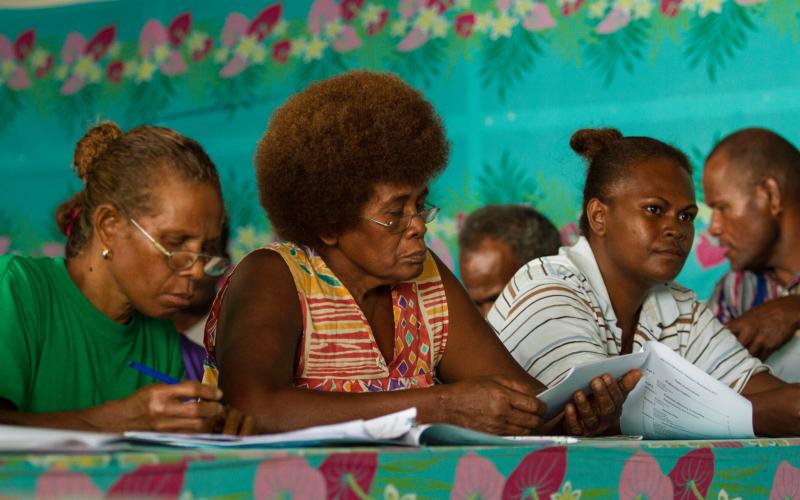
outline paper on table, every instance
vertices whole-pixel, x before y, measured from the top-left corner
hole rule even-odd
[[[643,367],[643,378],[628,396],[623,407],[621,426],[624,434],[640,434],[650,438],[665,439],[726,439],[753,438],[751,403],[735,391],[692,364],[670,349],[657,342],[649,341],[643,348],[649,355]]]
[[[416,419],[416,408],[411,408],[370,420],[355,420],[336,424],[317,426],[288,432],[241,437],[215,434],[187,434],[144,432],[126,432],[125,437],[131,440],[185,447],[211,446],[220,447],[277,446],[317,446],[328,443],[335,444],[378,442],[389,441],[399,438],[412,429]]]
[[[354,444],[371,445],[418,446],[422,445],[499,446],[520,446],[562,444],[577,442],[571,438],[525,436],[514,439],[510,439],[467,429],[450,424],[415,425],[416,409],[412,408],[369,420],[358,420],[282,433],[244,437],[213,435],[173,434],[142,432],[127,432],[124,436],[134,441],[186,447],[298,447],[350,445]]]
[[[104,451],[121,448],[125,445],[120,443],[122,436],[118,434],[104,433],[97,433],[57,429],[0,425],[0,452],[65,452]]]
[[[594,378],[607,373],[616,379],[633,369],[642,367],[648,354],[642,352],[631,354],[612,357],[572,368],[570,370],[560,383],[540,393],[537,397],[548,406],[544,420],[549,420],[562,411],[564,405],[570,401],[574,393],[579,390],[584,390],[587,394],[591,393],[589,383]]]

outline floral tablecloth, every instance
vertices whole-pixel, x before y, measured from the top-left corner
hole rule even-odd
[[[89,498],[158,496],[164,498],[376,498],[409,500],[413,498],[527,498],[567,500],[607,498],[720,499],[749,498],[800,498],[800,439],[734,441],[593,441],[565,446],[524,446],[509,448],[385,448],[194,450],[142,447],[110,453],[74,454],[0,455],[0,496],[17,496]]]

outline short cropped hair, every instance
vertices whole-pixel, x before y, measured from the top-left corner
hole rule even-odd
[[[773,131],[762,128],[746,128],[733,133],[722,139],[714,148],[707,158],[711,159],[717,153],[724,152],[730,160],[740,171],[746,175],[746,180],[753,184],[768,176],[774,177],[782,189],[794,197],[800,196],[800,151],[790,142]]]
[[[525,205],[487,205],[470,214],[466,219],[459,235],[459,245],[460,253],[468,252],[476,249],[486,237],[506,243],[520,266],[538,257],[557,254],[561,243],[560,234],[552,222],[532,207]]]
[[[363,209],[379,183],[407,186],[425,185],[446,166],[449,148],[440,118],[422,94],[393,74],[364,71],[351,71],[311,85],[291,98],[273,113],[268,129],[258,144],[255,163],[261,202],[275,230],[281,237],[298,244],[319,248],[322,236],[337,236],[360,223]]]

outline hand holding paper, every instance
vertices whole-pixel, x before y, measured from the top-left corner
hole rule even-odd
[[[586,391],[589,380],[606,372],[613,377],[620,377],[631,370],[641,367],[643,378],[633,389],[624,403],[620,420],[622,432],[626,434],[642,435],[649,439],[732,438],[753,438],[752,417],[752,406],[746,399],[660,343],[651,341],[647,343],[641,352],[628,355],[612,357],[593,363],[574,368],[562,382],[539,395],[540,399],[548,405],[547,419],[555,416],[561,407],[569,403],[576,391]]]
[[[573,395],[572,402],[568,402],[564,407],[564,429],[570,434],[580,436],[596,436],[611,430],[618,434],[619,418],[622,412],[623,404],[629,392],[634,388],[641,377],[641,370],[635,369],[626,373],[618,381],[608,373],[592,379],[590,383],[591,394],[587,394],[582,390],[576,391]]]

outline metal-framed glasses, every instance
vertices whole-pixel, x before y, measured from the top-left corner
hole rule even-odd
[[[181,271],[189,269],[200,259],[203,264],[203,270],[206,275],[213,276],[220,276],[225,273],[229,266],[229,261],[225,258],[221,256],[216,256],[180,250],[176,251],[169,251],[153,237],[133,219],[129,217],[129,220],[153,245],[158,250],[167,258],[167,263],[169,268],[175,271]]]
[[[411,214],[406,214],[399,216],[386,215],[390,219],[386,221],[378,220],[370,217],[364,216],[364,218],[387,229],[390,233],[395,234],[403,233],[409,228],[414,217],[418,217],[422,219],[425,224],[432,222],[438,215],[440,208],[426,202],[422,210]]]

